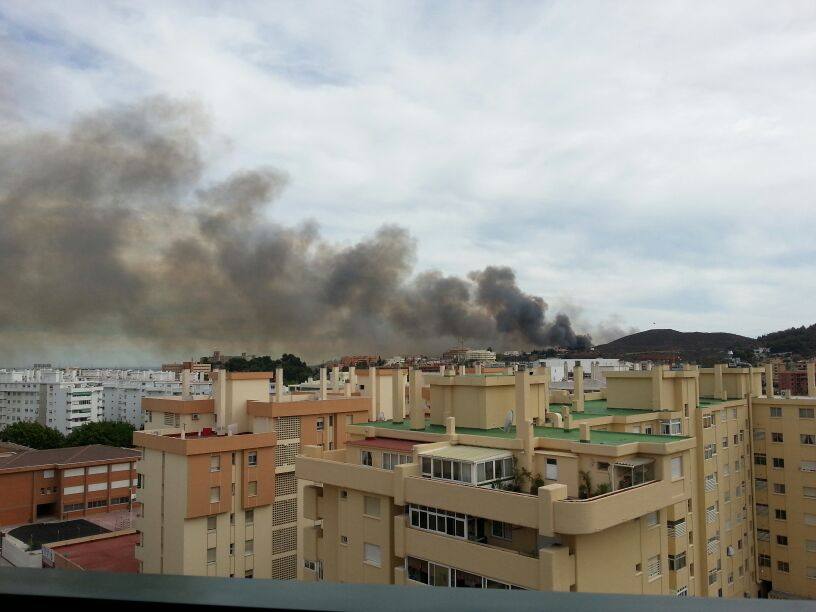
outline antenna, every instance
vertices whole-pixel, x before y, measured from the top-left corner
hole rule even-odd
[[[507,434],[512,426],[514,418],[514,412],[511,408],[506,414],[503,430]]]

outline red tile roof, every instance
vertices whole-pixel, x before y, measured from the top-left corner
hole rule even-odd
[[[27,468],[37,468],[45,466],[57,466],[103,462],[111,462],[121,460],[135,461],[141,458],[139,450],[101,445],[88,445],[84,446],[42,450],[29,450],[5,457],[0,457],[0,471],[7,470],[23,470]]]

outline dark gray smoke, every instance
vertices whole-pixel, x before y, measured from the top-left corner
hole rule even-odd
[[[79,119],[65,132],[34,132],[19,126],[0,135],[0,253],[5,279],[0,298],[0,346],[10,344],[15,333],[123,335],[126,339],[187,351],[232,347],[260,351],[285,348],[313,355],[333,351],[432,351],[461,338],[469,343],[508,347],[587,346],[589,338],[576,335],[566,314],[547,321],[547,305],[541,298],[521,292],[512,269],[496,266],[473,272],[465,279],[428,271],[414,275],[415,242],[402,227],[386,226],[349,248],[340,248],[322,239],[315,225],[286,226],[265,220],[266,209],[285,187],[287,176],[271,167],[243,171],[213,185],[202,184],[207,165],[202,150],[209,133],[208,120],[196,106],[156,97],[130,106],[113,108]]]

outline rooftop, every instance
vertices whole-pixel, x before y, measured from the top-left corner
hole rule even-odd
[[[38,523],[20,526],[9,531],[8,534],[24,543],[29,545],[31,550],[39,550],[43,544],[107,533],[110,531],[85,519],[77,519],[68,521],[45,523]]]
[[[21,469],[57,465],[64,465],[123,460],[139,460],[141,456],[138,450],[101,445],[88,445],[75,447],[41,450],[29,450],[5,457],[0,457],[0,470]]]
[[[419,443],[414,441],[382,437],[375,438],[367,438],[359,440],[355,440],[347,442],[347,446],[353,446],[369,448],[376,448],[390,450],[396,450],[408,452],[412,451],[414,446]]]
[[[629,416],[652,413],[657,411],[648,409],[620,408],[612,408],[608,407],[606,398],[599,400],[585,400],[583,413],[571,411],[571,415],[574,420],[578,420],[609,416]],[[563,414],[565,408],[572,406],[569,404],[550,404],[550,410],[557,413]]]
[[[136,574],[138,570],[138,562],[135,556],[135,547],[138,543],[139,537],[138,533],[127,533],[120,535],[114,535],[85,542],[50,547],[59,555],[65,558],[72,564],[83,570]]]
[[[635,442],[658,443],[668,443],[688,439],[684,436],[674,436],[591,430],[590,435],[590,443],[615,446]],[[440,435],[445,434],[445,427],[427,422],[424,430],[412,430],[408,421],[397,423],[390,421],[379,421],[367,424],[368,426],[401,431],[415,431]],[[544,427],[534,427],[535,436],[543,438],[580,441],[580,432],[578,427],[565,432],[562,428]],[[508,439],[512,439],[516,437],[515,425],[507,431],[501,428],[489,429],[482,429],[462,427],[456,427],[456,434],[474,435]]]

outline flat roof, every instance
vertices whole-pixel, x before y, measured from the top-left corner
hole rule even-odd
[[[419,454],[423,456],[475,462],[492,459],[512,456],[511,452],[506,450],[462,445],[456,445],[435,449],[433,449]]]
[[[345,445],[350,446],[372,448],[377,448],[389,450],[396,450],[410,452],[419,442],[394,438],[380,437],[368,438],[357,440],[348,441]]]
[[[64,465],[103,462],[111,462],[119,460],[126,461],[135,461],[141,459],[141,454],[138,450],[102,445],[87,445],[83,446],[41,450],[29,450],[5,457],[0,457],[0,471],[6,470],[31,468],[55,465]]]
[[[111,531],[84,519],[74,519],[76,520],[48,523],[37,523],[21,526],[10,530],[8,534],[24,543],[29,545],[31,550],[39,550],[43,544],[102,534]]]
[[[689,439],[685,436],[677,436],[606,431],[600,430],[590,430],[590,443],[615,446],[635,442],[660,443],[669,443]],[[431,424],[426,419],[426,426],[424,430],[412,430],[409,422],[395,423],[388,421],[382,421],[367,423],[368,426],[403,431],[415,431],[433,434],[446,434],[445,426]],[[580,441],[580,429],[576,427],[568,431],[558,428],[536,426],[534,430],[534,436],[544,438]],[[506,431],[502,428],[484,429],[461,427],[456,427],[456,434],[474,435],[510,439],[514,439],[516,435],[515,426]]]
[[[574,420],[578,420],[608,416],[628,416],[653,413],[658,412],[657,410],[649,409],[621,408],[609,408],[606,399],[601,400],[585,400],[584,405],[584,412],[579,412],[571,411],[571,415]],[[571,404],[550,404],[550,410],[559,414],[563,414],[565,407],[571,407]]]
[[[103,538],[80,543],[57,546],[51,547],[55,552],[83,570],[112,572],[117,573],[138,573],[139,562],[135,557],[135,547],[138,543],[139,533],[128,533],[122,535]]]

